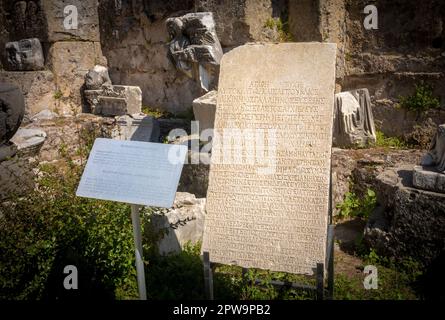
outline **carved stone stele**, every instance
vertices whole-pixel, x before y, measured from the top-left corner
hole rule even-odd
[[[209,252],[210,260],[215,263],[232,264],[247,268],[257,268],[283,272],[312,275],[318,263],[325,263],[326,251],[332,140],[335,78],[336,45],[329,43],[289,43],[269,44],[250,44],[238,47],[225,54],[222,60],[216,112],[213,144],[207,198],[203,251]]]

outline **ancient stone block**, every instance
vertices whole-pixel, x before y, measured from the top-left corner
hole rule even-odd
[[[270,29],[265,28],[265,23],[274,16],[280,15],[280,3],[282,8],[286,8],[281,1],[261,0],[233,0],[229,1],[213,0],[195,0],[196,11],[200,12],[205,11],[213,12],[216,25],[217,34],[219,35],[221,43],[224,47],[234,47],[245,44],[246,42],[259,41],[277,41],[279,38],[270,37],[267,33]]]
[[[96,42],[100,41],[100,35],[98,9],[98,0],[42,0],[42,7],[43,7],[47,24],[48,40],[50,42],[79,40]],[[64,20],[74,11],[67,10],[65,14],[65,8],[70,5],[77,8],[77,17],[78,23],[77,28],[66,28],[64,25]]]
[[[193,110],[196,121],[199,121],[199,125],[200,133],[205,130],[214,128],[215,115],[216,111],[217,97],[217,91],[211,91],[205,95],[193,101]]]
[[[158,121],[152,117],[147,116],[140,114],[135,114],[131,116],[127,115],[117,118],[116,128],[113,130],[112,135],[113,139],[122,140],[140,141],[151,142],[159,142],[160,134],[160,129]]]
[[[313,274],[317,263],[325,263],[333,123],[332,117],[334,102],[336,45],[326,43],[287,43],[283,44],[253,44],[239,47],[225,54],[222,60],[215,125],[216,133],[213,145],[206,207],[207,211],[203,244],[203,251],[208,251],[212,262],[293,273]]]
[[[376,142],[376,132],[369,93],[367,89],[359,89],[351,91],[338,93],[335,97],[334,120],[334,129],[333,142],[334,146],[341,147],[366,146]]]
[[[428,167],[416,166],[413,171],[413,184],[416,188],[424,190],[429,190],[429,191],[445,193],[445,174],[439,172],[432,167]]]
[[[8,82],[14,84],[19,87],[25,98],[25,118],[31,118],[36,114],[44,110],[58,111],[63,112],[63,106],[58,99],[55,98],[56,90],[55,78],[52,72],[48,71],[20,72],[10,72],[4,71],[0,73],[0,82]]]
[[[102,54],[100,43],[96,42],[77,42],[69,41],[67,42],[57,42],[52,45],[49,51],[49,63],[56,77],[56,83],[62,99],[66,105],[71,105],[71,108],[81,113],[82,100],[81,90],[85,82],[85,76],[96,64],[107,65],[106,60]]]
[[[205,199],[197,199],[193,194],[181,192],[177,192],[174,207],[169,210],[163,210],[163,212],[155,213],[152,217],[151,221],[155,231],[163,233],[163,237],[158,243],[158,249],[161,254],[179,253],[184,245],[188,243],[196,244],[198,242],[202,241],[205,215]]]
[[[42,70],[44,67],[44,59],[42,47],[39,40],[35,38],[31,39],[27,39],[21,40],[17,42],[10,42],[6,44],[7,68],[11,71],[33,71]]]
[[[405,165],[401,166],[388,168],[378,175],[374,187],[380,204],[382,208],[370,216],[364,235],[365,243],[376,250],[378,254],[402,260],[406,258],[414,259],[423,265],[428,266],[443,253],[445,245],[445,194],[417,189],[413,187],[413,165]]]
[[[17,131],[21,124],[24,115],[25,109],[25,105],[23,95],[18,87],[7,83],[0,83],[0,146],[8,142],[14,135]]]
[[[140,113],[142,108],[142,92],[139,87],[131,86],[112,86],[106,89],[96,90],[85,90],[84,94],[87,101],[91,107],[91,112],[94,114],[106,116],[120,116],[128,114],[129,115]]]

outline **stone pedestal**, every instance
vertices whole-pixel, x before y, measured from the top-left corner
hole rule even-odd
[[[193,110],[196,121],[199,121],[199,133],[201,134],[203,130],[209,129],[213,129],[214,127],[217,99],[217,91],[211,91],[205,95],[193,101]]]
[[[388,168],[378,176],[374,187],[380,207],[370,216],[365,232],[364,239],[369,246],[377,250],[378,254],[398,258],[396,259],[412,258],[427,266],[439,257],[445,247],[445,194],[417,189],[413,184],[413,165],[404,165],[396,168]]]
[[[415,188],[436,192],[445,193],[445,174],[439,172],[433,167],[429,167],[415,166],[413,172],[413,184]]]

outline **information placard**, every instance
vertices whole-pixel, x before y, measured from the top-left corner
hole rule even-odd
[[[187,151],[187,147],[182,145],[173,145],[133,141],[122,141],[100,138],[95,141],[77,191],[76,196],[121,202],[132,204],[169,208],[173,206],[177,188],[181,174]]]

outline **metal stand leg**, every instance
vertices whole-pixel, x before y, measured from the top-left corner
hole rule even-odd
[[[327,257],[326,261],[327,265],[327,273],[328,271],[327,278],[327,286],[328,296],[327,298],[332,300],[333,298],[334,282],[334,225],[330,224],[328,227],[327,250]]]
[[[324,298],[324,264],[322,263],[317,263],[317,276],[316,274],[317,280],[317,300],[323,300]]]
[[[213,275],[209,256],[209,252],[203,252],[204,273],[205,289],[206,299],[210,300],[214,300],[213,283]]]
[[[146,288],[145,279],[145,273],[143,259],[142,243],[141,228],[139,212],[139,205],[131,205],[131,212],[133,228],[135,247],[136,266],[137,274],[138,287],[140,300],[147,300]]]

